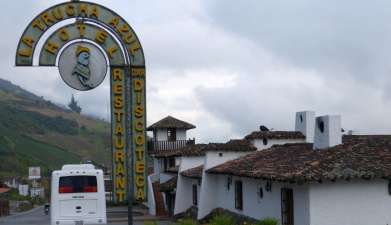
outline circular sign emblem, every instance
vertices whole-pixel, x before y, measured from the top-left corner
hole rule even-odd
[[[107,63],[105,57],[98,47],[92,44],[84,42],[76,42],[66,47],[64,51],[61,54],[59,60],[59,71],[62,78],[66,84],[73,88],[78,90],[85,91],[93,89],[100,85],[103,81],[106,75],[107,71]]]

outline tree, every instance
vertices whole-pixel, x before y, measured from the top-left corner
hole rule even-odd
[[[70,102],[68,105],[69,108],[73,111],[79,114],[80,114],[82,110],[80,106],[78,104],[74,97],[74,96],[73,94]]]

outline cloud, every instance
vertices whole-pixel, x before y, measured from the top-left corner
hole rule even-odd
[[[302,0],[291,2],[281,0],[273,1],[248,1],[240,2],[213,0],[204,2],[208,21],[224,35],[236,39],[236,47],[245,49],[235,57],[247,60],[239,60],[234,65],[226,63],[226,69],[241,75],[234,87],[214,89],[202,88],[197,90],[198,100],[216,116],[232,125],[232,134],[243,135],[263,124],[279,129],[292,129],[294,112],[298,110],[309,109],[317,110],[317,115],[335,113],[341,114],[345,128],[372,133],[389,133],[391,124],[386,118],[391,108],[390,95],[390,75],[391,31],[388,22],[391,18],[390,2],[386,1],[365,2],[349,1],[316,1]]]
[[[390,72],[391,28],[388,24],[391,18],[391,1],[377,0],[369,2],[348,0],[343,2],[335,0],[325,1],[299,0],[292,2],[282,0],[268,1],[263,0],[237,1],[215,0],[193,1],[153,1],[100,0],[96,2],[108,6],[125,18],[137,33],[145,51],[147,67],[147,92],[148,124],[153,123],[169,114],[195,124],[198,128],[190,131],[189,136],[203,142],[214,141],[225,141],[231,138],[239,138],[256,129],[262,124],[272,128],[284,130],[293,129],[294,111],[310,109],[316,110],[318,115],[333,113],[341,114],[344,128],[374,133],[391,132],[391,123],[386,120],[391,111]],[[84,112],[107,119],[107,107],[109,103],[109,84],[107,79],[98,89],[88,92],[76,92],[63,83],[56,68],[13,68],[14,57],[17,41],[29,21],[44,9],[62,1],[27,1],[0,2],[3,12],[0,23],[4,30],[0,56],[0,76],[52,101],[66,105],[74,93]]]
[[[391,44],[390,40],[391,28],[387,23],[391,18],[391,1],[358,1],[350,0],[341,2],[336,0],[324,1],[301,0],[289,2],[283,0],[269,1],[262,0],[258,1],[228,2],[219,0],[205,1],[209,17],[219,26],[236,35],[240,35],[267,49],[277,56],[294,65],[323,71],[330,76],[354,76],[358,79],[372,80],[372,76],[381,76],[370,72],[389,72],[389,64],[385,57],[390,56]]]

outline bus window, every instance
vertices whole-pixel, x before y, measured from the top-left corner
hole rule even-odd
[[[60,177],[59,184],[59,193],[78,193],[93,192],[97,192],[97,181],[96,176],[63,176],[65,177]]]

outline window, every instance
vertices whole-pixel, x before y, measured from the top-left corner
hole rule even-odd
[[[294,223],[294,212],[293,205],[294,207],[293,198],[293,189],[283,188],[281,190],[281,224],[284,225],[293,225]]]
[[[318,120],[318,128],[322,134],[324,132],[325,126],[323,120]]]
[[[263,145],[267,145],[268,143],[268,141],[265,137],[263,140]]]
[[[390,196],[391,194],[391,180],[389,180],[388,183],[388,192]]]
[[[167,140],[170,141],[176,141],[176,129],[174,128],[168,128],[167,131]]]
[[[273,191],[272,190],[272,184],[271,180],[267,180],[265,187],[265,190],[269,192]]]
[[[242,181],[236,181],[235,184],[235,208],[239,210],[243,210],[243,194],[242,185]]]
[[[164,158],[163,161],[163,168],[165,172],[168,168],[168,162],[167,158]]]
[[[97,192],[97,181],[96,176],[67,176],[65,177],[61,177],[59,181],[59,193],[76,193],[93,192]]]
[[[197,198],[198,197],[197,192],[197,185],[195,184],[193,184],[192,187],[193,204],[195,206],[197,206],[198,203]]]
[[[227,191],[231,190],[230,189],[230,187],[232,183],[232,177],[228,176],[230,177],[227,177]]]
[[[262,199],[263,197],[263,188],[261,187],[259,187],[258,194],[259,199]]]
[[[168,168],[173,168],[177,165],[175,163],[175,158],[169,158],[168,164]]]

